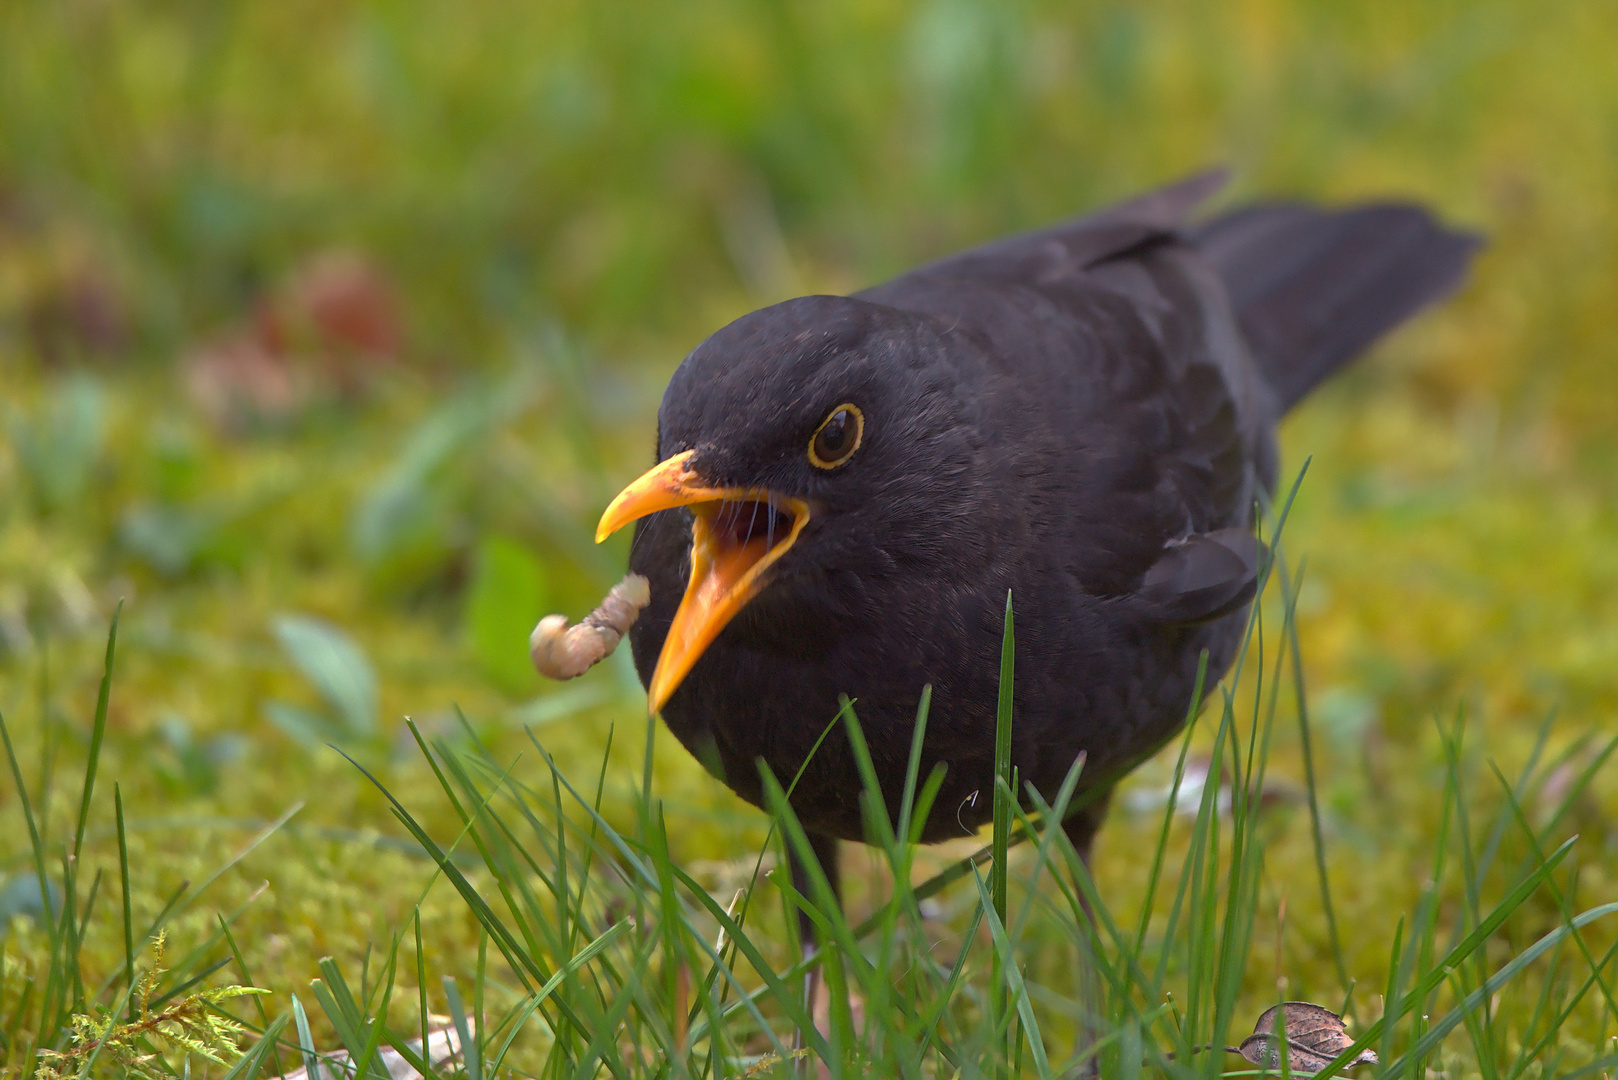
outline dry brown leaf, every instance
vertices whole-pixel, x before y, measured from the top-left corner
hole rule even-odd
[[[1289,1067],[1293,1074],[1314,1075],[1352,1046],[1354,1040],[1347,1035],[1342,1017],[1318,1005],[1304,1002],[1286,1002],[1266,1010],[1258,1019],[1253,1034],[1244,1039],[1239,1047],[1227,1047],[1255,1065],[1278,1070],[1282,1063],[1283,1042]],[[1348,1065],[1377,1064],[1379,1059],[1372,1050],[1361,1051]]]

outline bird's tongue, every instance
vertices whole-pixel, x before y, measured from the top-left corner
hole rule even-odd
[[[659,463],[619,493],[605,511],[597,527],[597,543],[630,522],[658,512],[688,507],[694,515],[690,582],[673,620],[648,687],[649,711],[658,712],[709,644],[764,584],[764,572],[792,546],[811,517],[806,501],[756,488],[715,487],[692,468],[693,450],[684,451]]]
[[[694,573],[681,608],[682,619],[677,619],[676,624],[702,622],[711,623],[723,610],[726,623],[750,596],[745,584],[750,572],[769,550],[769,545],[761,539],[734,546],[718,543],[712,543],[705,559],[693,549]],[[712,631],[716,634],[720,627],[715,626]]]
[[[694,506],[692,578],[673,620],[648,689],[650,711],[658,711],[712,641],[762,586],[761,573],[787,547],[795,533],[793,515],[762,503],[725,501]]]

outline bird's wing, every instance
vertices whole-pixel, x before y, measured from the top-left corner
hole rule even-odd
[[[1116,205],[1050,227],[998,240],[918,267],[895,281],[934,277],[967,278],[1034,283],[1050,281],[1084,269],[1179,228],[1191,211],[1222,188],[1228,180],[1228,170],[1214,169]]]
[[[1201,623],[1232,613],[1251,601],[1256,592],[1264,548],[1248,528],[1230,528],[1204,533],[1193,534],[1169,544],[1148,571],[1129,600],[1141,613],[1160,622]]]
[[[1257,567],[1256,543],[1239,539],[1252,520],[1253,500],[1274,475],[1273,398],[1247,351],[1219,276],[1180,235],[1185,216],[1224,183],[1224,172],[1211,172],[1066,224],[981,247],[925,266],[859,295],[869,300],[936,317],[950,329],[972,337],[1018,390],[998,428],[1020,431],[1017,447],[1043,446],[1036,461],[1016,465],[1033,500],[1012,514],[1065,552],[1063,568],[1093,594],[1134,602],[1146,618],[1195,623],[1236,609],[1251,596]]]
[[[1209,621],[1242,608],[1255,594],[1263,549],[1252,533],[1256,502],[1275,482],[1276,458],[1273,430],[1278,411],[1273,393],[1251,356],[1220,279],[1197,251],[1178,240],[1166,240],[1092,265],[1083,277],[1127,300],[1154,343],[1163,368],[1156,400],[1172,421],[1173,437],[1139,448],[1150,457],[1158,479],[1154,492],[1159,509],[1181,516],[1127,596],[1142,615],[1157,621],[1187,623]],[[1152,358],[1141,352],[1139,362],[1150,365]]]
[[[1423,207],[1386,201],[1332,210],[1285,202],[1247,206],[1194,228],[1190,240],[1219,273],[1256,359],[1285,409],[1289,407],[1380,336],[1456,289],[1483,240],[1479,234],[1445,227]]]

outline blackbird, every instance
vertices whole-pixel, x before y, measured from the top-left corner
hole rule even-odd
[[[629,568],[650,580],[650,603],[629,636],[651,710],[700,761],[746,801],[763,804],[760,760],[782,781],[802,772],[790,800],[835,890],[837,840],[862,840],[861,777],[841,726],[814,748],[847,694],[854,704],[890,814],[898,810],[922,687],[933,688],[920,775],[943,762],[945,778],[920,837],[928,843],[973,833],[991,817],[998,678],[1007,592],[1016,607],[1012,766],[1049,799],[1083,752],[1077,811],[1063,825],[1086,858],[1112,785],[1185,723],[1202,654],[1210,686],[1232,664],[1262,563],[1254,516],[1277,479],[1276,423],[1286,410],[1380,335],[1459,285],[1479,238],[1440,227],[1423,208],[1389,202],[1328,211],[1296,203],[1262,203],[1191,225],[1187,216],[1225,181],[1211,172],[1062,225],[973,248],[850,296],[808,295],[746,314],[699,344],[672,376],[659,409],[655,467],[624,489],[602,516],[597,539],[636,521]]]

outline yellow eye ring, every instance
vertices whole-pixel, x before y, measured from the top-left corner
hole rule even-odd
[[[864,423],[862,412],[852,403],[844,403],[832,410],[816,431],[809,442],[808,455],[811,465],[824,470],[834,469],[847,463],[861,443]]]

